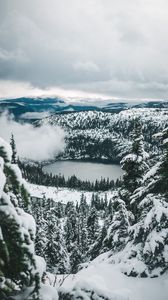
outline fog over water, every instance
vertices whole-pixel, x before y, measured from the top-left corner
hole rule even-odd
[[[82,180],[88,180],[93,182],[97,179],[101,179],[101,177],[105,178],[109,178],[111,180],[116,180],[116,179],[121,177],[123,173],[123,172],[119,165],[111,164],[96,163],[90,162],[84,162],[78,161],[80,162],[74,161],[58,161],[52,164],[51,164],[44,167],[43,170],[48,173],[52,173],[54,175],[60,175],[58,174],[64,175],[66,179],[71,176],[74,175],[78,178]]]

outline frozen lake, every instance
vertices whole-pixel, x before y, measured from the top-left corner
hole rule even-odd
[[[90,162],[72,161],[58,161],[56,162],[48,165],[44,167],[43,168],[44,172],[51,173],[54,175],[60,175],[58,174],[64,175],[66,179],[71,176],[74,175],[78,178],[82,180],[88,180],[93,182],[97,179],[101,179],[101,177],[105,178],[109,178],[111,180],[113,179],[114,181],[122,176],[123,172],[120,167],[119,165],[113,164],[107,164]]]

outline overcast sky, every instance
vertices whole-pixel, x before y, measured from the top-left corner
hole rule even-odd
[[[111,97],[128,98],[155,98],[168,99],[168,0],[162,0],[0,0],[0,97],[25,94],[29,89],[34,94],[44,89],[57,91],[62,90],[67,90],[106,95]]]

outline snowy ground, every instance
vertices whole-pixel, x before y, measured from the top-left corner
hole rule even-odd
[[[49,187],[38,185],[27,183],[27,187],[31,196],[33,197],[42,198],[43,198],[44,195],[47,199],[49,198],[54,200],[58,202],[59,201],[66,204],[69,201],[79,202],[81,197],[81,195],[83,192],[85,196],[88,203],[91,201],[92,193],[93,192],[84,192],[76,190],[65,188],[61,188]],[[107,194],[107,198],[109,201],[111,197],[112,198],[113,193],[112,191],[108,191],[106,194]],[[98,193],[100,197],[104,198],[105,195],[105,192],[100,192]]]
[[[110,299],[141,300],[168,300],[168,276],[163,276],[159,278],[138,278],[128,277],[120,272],[118,267],[108,263],[102,262],[103,263],[92,262],[88,268],[84,269],[79,272],[74,276],[70,276],[66,278],[61,288],[62,290],[71,291],[74,287],[77,292],[84,287],[87,289],[93,288],[99,294],[101,290],[102,295],[111,295]]]
[[[106,256],[106,254],[102,254],[89,264],[88,267],[78,272],[77,274],[66,277],[61,287],[59,287],[62,276],[58,275],[55,289],[58,288],[66,292],[70,292],[77,296],[84,295],[85,291],[94,291],[96,299],[101,299],[101,297],[97,297],[97,295],[102,295],[108,299],[113,300],[168,300],[168,274],[157,278],[135,278],[124,275],[120,270],[121,266],[112,264],[106,260],[102,261],[102,257]],[[61,201],[66,204],[69,201],[79,201],[82,193],[82,191],[71,190],[66,188],[58,188],[41,186],[27,183],[31,196],[41,198],[45,195],[46,198],[51,198],[57,201]],[[88,202],[91,200],[92,192],[84,192]],[[114,196],[114,192],[108,191],[107,196],[108,200]],[[52,287],[55,279],[54,275],[50,275]],[[98,194],[103,197],[104,193],[103,192]],[[89,299],[85,293],[86,297],[83,299]],[[55,296],[54,300],[58,298]]]

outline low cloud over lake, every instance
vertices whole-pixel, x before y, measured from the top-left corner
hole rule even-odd
[[[5,112],[0,118],[0,136],[4,138],[7,141],[9,141],[12,133],[14,134],[15,142],[16,140],[17,151],[20,158],[25,158],[38,161],[53,159],[55,155],[64,150],[65,144],[64,140],[65,136],[64,132],[61,128],[43,125],[43,126],[35,128],[30,124],[21,124],[17,122],[10,116]]]

